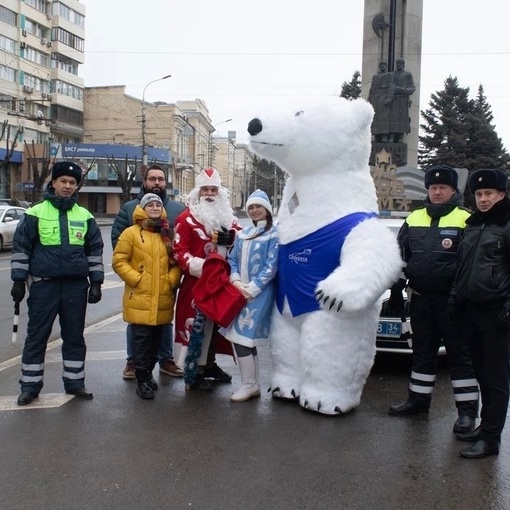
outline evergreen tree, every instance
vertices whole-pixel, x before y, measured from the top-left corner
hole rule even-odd
[[[353,75],[350,82],[344,82],[341,87],[340,97],[345,98],[351,100],[356,99],[361,97],[361,76],[360,72],[356,70]]]
[[[419,137],[420,146],[418,152],[418,159],[421,166],[426,167],[439,162],[447,163],[455,167],[464,167],[470,139],[470,121],[474,108],[474,101],[469,98],[469,88],[460,87],[457,79],[450,76],[445,81],[443,90],[431,95],[431,99],[428,109],[420,113],[425,121],[420,127],[424,135]]]
[[[470,170],[475,170],[483,168],[501,168],[506,169],[509,167],[510,157],[501,140],[497,135],[493,122],[493,115],[484,92],[483,86],[480,84],[475,102],[472,127],[471,142],[472,153],[470,160],[466,162],[466,167]]]
[[[482,168],[508,168],[510,158],[495,130],[491,108],[488,103],[481,85],[478,90],[477,98],[473,100],[469,98],[469,88],[461,88],[457,79],[450,76],[445,81],[443,90],[431,95],[430,107],[421,113],[425,123],[419,125],[424,135],[419,137],[420,144],[418,158],[421,166],[426,167],[434,163],[443,162],[459,168],[467,168],[470,172]]]

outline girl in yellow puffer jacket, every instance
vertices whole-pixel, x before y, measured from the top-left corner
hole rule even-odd
[[[171,323],[174,315],[174,290],[178,287],[181,277],[181,270],[174,260],[171,247],[173,232],[169,227],[162,201],[158,195],[147,193],[133,212],[133,225],[125,230],[119,238],[113,254],[112,268],[126,284],[123,299],[123,319],[131,324],[134,336],[134,358],[137,382],[137,394],[144,399],[154,399],[154,391],[159,389],[152,375],[161,341],[163,325]]]

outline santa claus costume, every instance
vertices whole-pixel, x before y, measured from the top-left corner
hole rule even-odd
[[[196,186],[188,196],[186,210],[178,216],[175,222],[175,231],[173,248],[175,258],[184,274],[178,293],[176,305],[176,343],[182,344],[181,350],[177,364],[183,366],[196,313],[193,303],[193,288],[202,274],[203,265],[209,254],[215,252],[226,257],[227,249],[225,238],[232,238],[231,231],[240,229],[230,205],[228,191],[221,186],[221,178],[216,169],[207,168],[196,177]],[[210,389],[211,385],[204,379],[212,379],[224,382],[231,382],[231,376],[223,371],[215,362],[215,352],[233,355],[231,345],[217,331],[217,327],[212,320],[208,319],[204,323],[202,348],[199,363],[202,368],[199,380],[194,384],[187,384],[187,389]]]

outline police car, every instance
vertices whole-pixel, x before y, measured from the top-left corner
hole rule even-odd
[[[390,316],[383,315],[384,305],[382,308],[377,330],[376,345],[377,352],[383,352],[407,354],[412,354],[412,332],[409,315],[409,306],[407,293],[404,289],[404,315],[400,317]],[[385,225],[397,236],[401,225],[405,222],[405,217],[395,217],[390,215],[381,218]],[[388,289],[383,296],[383,303],[389,299],[390,292]],[[445,354],[445,350],[442,344],[438,354]]]
[[[412,334],[408,312],[407,294],[404,290],[405,308],[405,313],[402,317],[384,316],[382,311],[379,319],[376,342],[376,347],[378,352],[383,352],[412,353]],[[384,224],[393,232],[396,237],[401,226],[406,219],[402,217],[386,216],[388,217],[380,217]],[[389,289],[384,293],[383,303],[388,300],[390,293]]]

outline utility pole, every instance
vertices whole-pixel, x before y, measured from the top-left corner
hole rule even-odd
[[[208,144],[209,142],[208,153],[208,167],[212,167],[214,159],[213,152],[214,148],[213,139],[212,135],[215,130],[216,126],[221,125],[219,124],[227,123],[232,121],[231,117],[230,119],[225,120],[213,125],[213,129],[209,131],[209,139]]]
[[[161,81],[167,79],[171,77],[171,75],[167,75],[157,79],[151,81],[146,84],[143,90],[142,97],[142,116],[141,120],[142,134],[142,172],[147,168],[147,157],[146,134],[146,110],[145,93],[148,86],[156,82]]]

